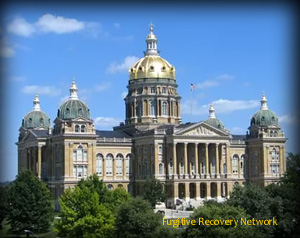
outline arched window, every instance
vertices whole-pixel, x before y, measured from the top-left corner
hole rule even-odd
[[[226,163],[223,163],[223,174],[226,174]]]
[[[159,174],[163,174],[163,164],[161,162],[159,165]]]
[[[81,162],[83,158],[83,148],[80,144],[80,146],[78,146],[77,151],[77,157],[76,161],[77,161]]]
[[[245,155],[242,155],[240,159],[240,165],[241,173],[244,173],[244,167],[245,159]]]
[[[274,147],[271,152],[271,159],[274,160],[276,159],[276,150]]]
[[[122,154],[118,154],[116,158],[116,174],[118,175],[122,175],[123,171],[122,173],[123,167],[123,156]]]
[[[233,174],[236,174],[238,171],[238,157],[239,159],[238,155],[235,154],[233,157],[232,162],[232,170]]]
[[[44,119],[42,118],[40,118],[40,126],[44,126]]]
[[[29,122],[29,127],[32,127],[32,118],[29,118],[28,124]]]
[[[85,125],[81,125],[81,133],[82,133],[86,132],[86,128]]]
[[[173,162],[171,160],[170,165],[170,169],[169,174],[172,175],[173,175]]]
[[[131,173],[131,165],[132,157],[129,153],[126,157],[126,175],[130,175]]]
[[[165,100],[162,105],[162,115],[165,116],[167,115],[167,103]]]
[[[112,175],[113,169],[113,158],[112,154],[108,154],[106,157],[106,175]]]
[[[113,185],[112,184],[108,184],[107,187],[110,191],[111,190],[113,189]]]
[[[96,174],[98,175],[102,175],[103,165],[103,155],[101,154],[97,154],[96,161]]]
[[[78,116],[82,116],[83,112],[82,114],[82,108],[79,108],[78,111]]]
[[[137,111],[138,117],[142,117],[143,115],[143,105],[142,101],[139,101],[138,104]]]
[[[79,127],[79,125],[75,125],[75,132],[79,132],[80,125]]]
[[[156,102],[155,101],[151,101],[150,104],[150,114],[151,116],[155,116],[156,114]]]
[[[278,132],[276,131],[275,130],[273,136],[276,137],[278,137]]]

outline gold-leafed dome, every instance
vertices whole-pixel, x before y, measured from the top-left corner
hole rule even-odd
[[[154,79],[160,78],[176,80],[175,77],[175,68],[166,60],[160,57],[159,52],[157,49],[157,39],[153,32],[153,26],[151,23],[150,28],[150,32],[146,39],[147,49],[146,49],[144,58],[139,59],[129,70],[130,77],[128,78],[131,80],[135,79],[156,78]]]
[[[163,78],[176,80],[175,77],[175,68],[167,61],[159,56],[145,56],[145,57],[139,60],[131,67],[129,71],[130,75],[130,80],[134,79],[151,78]]]

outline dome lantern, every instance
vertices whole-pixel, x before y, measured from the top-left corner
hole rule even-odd
[[[34,107],[34,111],[40,111],[40,102],[39,97],[37,92],[35,95],[35,97],[33,103]]]
[[[78,94],[77,96],[78,89],[75,83],[75,80],[73,80],[70,88],[70,99],[78,99]]]
[[[215,114],[215,110],[212,104],[211,103],[209,110],[209,118],[216,118]]]
[[[149,35],[148,35],[146,40],[147,46],[146,52],[144,52],[145,56],[153,55],[157,55],[158,56],[159,54],[157,48],[157,39],[155,35],[153,33],[153,25],[151,22],[150,27],[150,31]]]
[[[265,95],[265,94],[264,92],[261,98],[261,110],[268,110],[267,103],[267,99]]]

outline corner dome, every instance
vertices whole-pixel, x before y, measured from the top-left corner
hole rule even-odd
[[[267,100],[265,96],[265,94],[263,94],[261,100],[261,107],[260,111],[256,112],[252,117],[250,122],[250,126],[252,126],[253,125],[262,127],[274,125],[278,126],[278,118],[276,114],[272,111],[268,109],[267,104]]]
[[[146,51],[144,52],[145,56],[137,61],[129,70],[130,77],[128,78],[131,80],[135,79],[156,78],[162,78],[175,80],[175,68],[166,60],[160,57],[159,52],[157,49],[157,39],[153,32],[153,26],[151,23],[150,28],[150,32],[146,39],[147,47]]]
[[[33,102],[34,106],[34,109],[24,116],[22,123],[22,126],[26,128],[49,128],[51,125],[49,116],[47,114],[40,110],[40,101],[38,95],[39,94],[36,94]]]
[[[70,119],[74,119],[80,117],[90,120],[90,112],[88,106],[80,100],[78,99],[77,92],[78,90],[74,80],[70,88],[70,96],[68,100],[61,105],[58,111],[58,117],[63,120]]]
[[[209,112],[209,118],[206,120],[204,122],[218,129],[225,130],[226,130],[225,126],[224,125],[221,120],[220,120],[215,117],[215,113],[214,112],[215,110],[212,105],[210,105]]]

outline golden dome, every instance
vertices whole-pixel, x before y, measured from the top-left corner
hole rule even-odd
[[[176,80],[175,77],[175,68],[167,61],[159,56],[153,55],[149,55],[139,60],[131,67],[129,71],[130,75],[130,80],[134,79],[155,78],[163,78]]]

